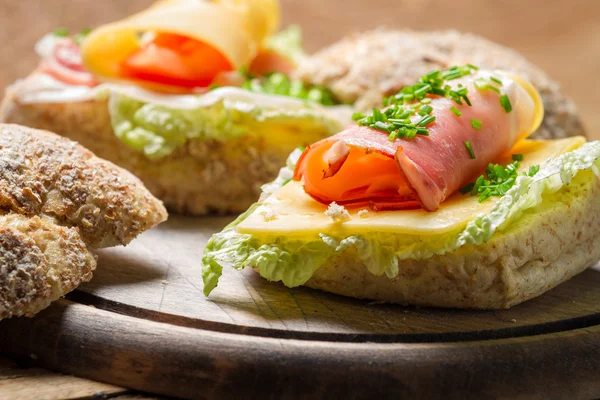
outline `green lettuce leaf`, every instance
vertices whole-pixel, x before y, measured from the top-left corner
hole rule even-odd
[[[138,100],[122,93],[112,92],[109,96],[109,110],[115,135],[124,143],[135,150],[143,153],[150,159],[157,159],[168,155],[191,139],[205,139],[228,140],[247,135],[283,135],[302,131],[305,138],[317,140],[339,131],[342,127],[341,119],[334,115],[324,111],[322,107],[296,100],[297,104],[287,107],[277,107],[275,100],[271,106],[257,106],[247,99],[222,98],[210,105],[204,105],[189,109],[180,109]],[[199,99],[195,96],[189,95],[192,102]],[[217,96],[217,91],[212,91],[211,96]]]
[[[223,264],[230,263],[239,270],[249,265],[259,270],[262,276],[271,281],[282,281],[288,288],[304,284],[327,259],[352,246],[356,248],[358,256],[372,274],[379,275],[386,274],[390,279],[398,275],[398,261],[404,259],[422,259],[451,252],[466,244],[478,245],[487,242],[496,233],[506,230],[515,223],[526,213],[535,211],[545,198],[549,201],[569,201],[568,194],[560,192],[561,188],[570,184],[580,171],[592,171],[596,176],[600,176],[600,141],[593,141],[559,157],[546,161],[534,177],[520,176],[515,184],[490,211],[473,219],[466,227],[442,235],[430,236],[415,236],[377,232],[366,235],[354,235],[346,237],[337,237],[322,233],[317,237],[306,237],[301,240],[287,237],[262,237],[237,233],[235,229],[251,212],[244,214],[222,232],[215,234],[210,241],[203,258],[204,268],[205,284],[204,292],[207,296],[215,287]],[[285,179],[292,173],[298,153],[292,155],[276,180],[266,187],[271,194],[286,183]],[[261,205],[257,202],[251,210],[255,212]]]
[[[289,58],[297,63],[302,59],[306,57],[306,55],[303,49],[302,36],[302,31],[299,25],[288,25],[285,29],[270,37],[267,42],[267,47],[272,50]]]

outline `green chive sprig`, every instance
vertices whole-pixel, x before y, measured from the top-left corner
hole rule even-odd
[[[504,95],[500,97],[500,103],[506,112],[506,113],[510,113],[512,110],[512,105],[511,105],[509,97],[506,95]]]
[[[246,80],[242,83],[242,88],[259,93],[279,95],[314,101],[326,106],[341,104],[329,89],[322,86],[314,85],[307,85],[303,82],[299,80],[293,80],[285,74],[279,72],[271,73],[264,77],[256,77],[249,75],[243,71],[240,72],[246,76]]]
[[[482,121],[478,119],[471,119],[470,121],[471,125],[474,129],[479,130],[482,128]]]
[[[64,27],[59,27],[53,30],[53,34],[54,36],[63,37],[68,37],[69,35],[70,34],[68,29]]]
[[[468,64],[467,66],[455,66],[443,71],[435,70],[421,77],[417,84],[405,87],[399,93],[383,99],[383,110],[375,108],[370,115],[359,113],[354,114],[353,118],[360,126],[368,126],[389,133],[389,140],[413,138],[417,135],[429,136],[429,131],[427,127],[435,121],[436,117],[432,115],[433,109],[429,104],[432,100],[426,95],[436,95],[449,98],[460,105],[466,104],[470,106],[471,102],[467,94],[467,88],[459,84],[455,91],[446,81],[454,80],[470,74],[478,68]],[[457,116],[461,115],[460,111],[453,107],[452,112]],[[416,115],[422,117],[414,122],[410,118]]]
[[[470,141],[465,141],[464,144],[468,152],[471,159],[475,159],[476,157],[476,156],[472,148]]]
[[[532,177],[539,172],[539,165],[531,166],[528,172],[519,174],[518,170],[523,157],[521,154],[512,154],[513,162],[505,166],[497,164],[489,164],[484,174],[478,177],[474,183],[471,183],[458,190],[463,194],[471,193],[471,196],[479,196],[478,202],[481,203],[493,196],[498,197],[503,196],[516,182],[518,176],[520,175]]]

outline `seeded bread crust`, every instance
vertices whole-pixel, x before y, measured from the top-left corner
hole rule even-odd
[[[501,309],[508,308],[538,296],[600,261],[600,180],[590,172],[586,174],[587,183],[572,204],[559,202],[536,213],[528,213],[506,231],[494,235],[490,241],[481,245],[466,245],[447,255],[434,256],[424,260],[405,260],[399,262],[399,275],[392,279],[371,274],[359,259],[355,249],[351,247],[330,260],[315,272],[305,286],[347,296],[387,302],[425,306],[482,309]]]
[[[44,104],[22,104],[9,92],[0,109],[0,121],[15,123],[52,131],[78,142],[98,155],[128,170],[138,177],[155,196],[161,199],[169,210],[179,213],[193,215],[241,213],[259,198],[261,185],[275,178],[291,150],[287,147],[278,148],[266,145],[262,138],[250,136],[224,141],[199,139],[192,139],[169,155],[158,160],[149,160],[144,155],[123,144],[114,134],[106,101],[96,101]]]
[[[91,250],[116,245],[125,245],[142,232],[166,220],[167,214],[162,204],[147,191],[139,180],[131,174],[100,158],[76,143],[52,133],[13,125],[0,125],[0,318],[23,315],[32,316],[85,281],[89,281],[97,262]]]
[[[531,137],[543,139],[560,138],[586,134],[573,101],[562,92],[559,85],[540,69],[517,52],[475,35],[453,31],[418,32],[409,30],[396,31],[379,29],[358,34],[351,35],[307,58],[298,68],[294,75],[306,82],[329,87],[338,98],[345,102],[355,102],[359,109],[366,110],[380,106],[382,98],[397,93],[402,87],[412,84],[423,75],[431,71],[469,63],[485,69],[501,69],[515,72],[530,80],[540,92],[545,106],[545,117],[541,126]]]

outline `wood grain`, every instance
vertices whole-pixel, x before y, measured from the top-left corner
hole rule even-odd
[[[208,299],[202,294],[200,255],[210,234],[222,228],[231,218],[197,218],[171,217],[170,221],[144,234],[125,249],[101,250],[95,279],[32,319],[13,319],[0,322],[0,349],[9,354],[29,357],[32,353],[44,367],[125,387],[184,398],[246,396],[271,398],[290,397],[325,398],[335,394],[357,398],[394,394],[423,399],[445,392],[449,398],[479,398],[495,394],[503,397],[520,396],[527,398],[600,396],[600,290],[600,270],[594,267],[540,297],[506,311],[480,311],[428,309],[371,303],[303,288],[289,289],[279,284],[266,282],[250,269],[240,272],[225,268],[221,284]]]
[[[36,400],[71,399],[78,399],[95,396],[115,396],[130,393],[129,390],[106,384],[94,382],[84,379],[57,373],[53,373],[41,368],[32,367],[26,363],[20,365],[15,361],[0,357],[0,399]]]
[[[403,341],[414,340],[423,341],[426,336],[435,339],[474,335],[479,338],[525,332],[545,327],[576,323],[582,319],[589,321],[591,317],[600,313],[600,270],[591,269],[543,296],[508,310],[491,311],[475,311],[407,308],[347,298],[305,288],[288,289],[281,284],[268,282],[250,269],[238,272],[226,267],[220,284],[208,299],[203,295],[200,262],[203,249],[210,236],[230,222],[231,217],[192,219],[172,215],[169,221],[146,233],[126,248],[117,248],[99,251],[99,264],[92,282],[82,285],[71,298],[82,303],[87,303],[119,313],[172,324],[226,332],[322,340],[366,340],[362,334],[378,341],[397,340],[400,334]]]
[[[35,354],[45,366],[86,377],[144,390],[186,398],[262,398],[266,399],[299,398],[321,399],[350,397],[355,399],[397,396],[418,399],[437,398],[443,393],[445,398],[452,399],[520,397],[529,399],[592,398],[600,396],[600,381],[596,378],[600,367],[600,326],[549,334],[489,341],[476,341],[453,343],[355,343],[312,341],[249,336],[182,327],[125,316],[61,300],[34,319],[14,319],[0,324],[0,341],[11,344],[10,352],[19,354],[30,351],[33,343],[38,349]],[[58,320],[62,329],[56,329]]]

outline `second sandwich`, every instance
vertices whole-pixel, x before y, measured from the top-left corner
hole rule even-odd
[[[326,88],[290,80],[288,74],[302,55],[299,34],[294,28],[275,35],[279,22],[279,6],[276,0],[230,1],[165,0],[136,15],[91,31],[71,35],[64,30],[57,30],[40,41],[36,49],[41,58],[40,67],[28,77],[9,88],[1,110],[1,120],[54,131],[79,142],[101,156],[133,172],[172,211],[189,214],[241,212],[256,198],[261,184],[273,178],[291,150],[328,136],[342,128],[351,115],[344,107],[335,107],[337,101]]]

